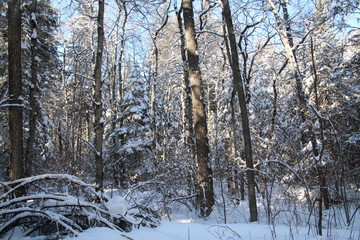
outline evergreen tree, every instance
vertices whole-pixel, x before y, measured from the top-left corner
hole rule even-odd
[[[118,113],[119,117],[120,125],[111,136],[111,138],[115,138],[116,145],[111,147],[109,150],[109,154],[114,157],[109,159],[108,167],[114,171],[116,171],[113,174],[118,183],[123,186],[146,179],[148,174],[150,174],[154,171],[154,167],[151,155],[152,137],[150,105],[150,100],[148,94],[149,83],[143,77],[140,67],[135,63],[131,68],[131,69],[124,87],[124,97],[121,106],[122,112]]]
[[[59,93],[57,89],[61,87],[61,80],[60,76],[61,64],[58,53],[58,42],[55,36],[57,32],[59,22],[57,10],[53,8],[49,0],[43,1],[26,1],[23,5],[23,14],[22,18],[25,24],[23,33],[25,38],[23,52],[24,89],[25,93],[27,106],[25,113],[26,133],[25,131],[26,149],[25,155],[26,161],[26,172],[28,176],[42,173],[40,169],[48,169],[53,164],[47,165],[56,158],[54,152],[54,136],[51,134],[54,128],[54,123],[57,118],[54,114],[58,111],[59,107],[56,101],[59,97]]]

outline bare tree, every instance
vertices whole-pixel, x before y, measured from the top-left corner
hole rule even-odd
[[[101,189],[103,186],[104,175],[103,164],[103,146],[104,124],[103,112],[102,97],[102,69],[101,71],[103,54],[104,44],[104,0],[99,0],[99,5],[97,21],[97,33],[98,37],[97,42],[95,66],[94,71],[95,89],[94,96],[95,118],[95,144],[94,146],[96,151],[95,160],[96,170],[96,174],[95,179],[97,187]]]
[[[238,55],[236,42],[233,25],[232,21],[231,12],[228,0],[222,0],[222,6],[223,10],[222,14],[226,24],[230,44],[231,66],[233,77],[233,84],[236,92],[238,96],[239,104],[241,111],[241,119],[243,131],[244,144],[244,148],[242,156],[245,160],[247,169],[246,173],[248,184],[248,192],[250,212],[250,221],[253,222],[258,220],[257,213],[256,197],[255,188],[254,168],[253,163],[252,150],[250,130],[249,123],[248,111],[246,103],[246,99],[244,85],[239,66],[239,59]]]
[[[281,39],[287,55],[290,68],[294,78],[296,85],[296,89],[302,120],[305,124],[307,133],[304,136],[306,141],[310,141],[312,149],[312,153],[315,160],[317,173],[318,181],[320,187],[319,206],[319,214],[318,227],[319,235],[322,235],[322,203],[324,202],[327,209],[329,208],[329,199],[326,184],[323,166],[321,164],[322,153],[323,149],[319,151],[316,137],[314,129],[312,120],[310,116],[310,112],[309,108],[308,99],[304,91],[303,86],[303,78],[300,72],[295,52],[293,50],[294,46],[293,39],[291,32],[290,24],[290,20],[287,8],[287,5],[285,1],[280,1],[280,4],[283,10],[284,16],[282,20],[280,15],[275,6],[272,0],[268,0],[269,7],[273,14],[276,20],[277,25],[279,30]],[[316,73],[316,69],[314,69],[315,79],[317,78]],[[315,81],[315,87],[317,86],[316,79]],[[315,94],[317,94],[317,89],[315,89]]]
[[[152,126],[152,136],[153,140],[152,147],[155,154],[156,151],[157,137],[156,120],[157,112],[156,91],[156,87],[158,75],[159,61],[159,51],[158,47],[157,42],[158,37],[161,31],[166,25],[168,21],[168,12],[171,5],[172,4],[168,4],[167,8],[165,11],[163,16],[161,16],[161,24],[156,30],[154,36],[152,36],[154,61],[152,68],[152,73],[151,94],[151,104]]]
[[[189,73],[189,80],[191,88],[193,122],[194,126],[195,144],[195,155],[197,162],[197,176],[198,180],[196,188],[197,198],[197,203],[200,209],[200,214],[202,217],[206,217],[211,213],[214,202],[212,171],[209,165],[209,150],[207,132],[207,123],[204,104],[202,101],[203,98],[202,83],[197,46],[196,34],[195,29],[193,7],[192,0],[182,0],[183,17],[185,30],[185,42],[187,57],[187,61]]]

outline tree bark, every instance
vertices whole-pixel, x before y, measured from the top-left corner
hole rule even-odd
[[[29,136],[27,140],[26,150],[25,169],[25,175],[28,177],[32,175],[32,170],[34,158],[35,151],[36,131],[36,124],[38,112],[37,100],[36,96],[37,92],[38,66],[36,57],[37,47],[37,29],[36,18],[37,0],[32,0],[32,14],[30,18],[31,28],[31,34],[32,32],[31,39],[31,81],[29,93],[29,103],[30,107],[29,120]]]
[[[95,144],[94,144],[96,152],[95,157],[96,172],[95,181],[98,189],[102,189],[103,185],[104,178],[103,161],[103,142],[104,126],[102,100],[102,69],[101,71],[103,54],[104,42],[104,0],[99,0],[99,5],[97,21],[97,29],[98,37],[94,72],[95,88],[94,96],[95,118]]]
[[[189,69],[188,71],[186,52],[185,39],[183,25],[181,15],[182,8],[181,10],[176,12],[177,16],[178,26],[180,34],[181,52],[183,71],[183,87],[184,91],[183,96],[183,130],[184,140],[191,148],[194,146],[193,137],[193,124],[192,109],[191,94],[191,90],[189,80]]]
[[[23,148],[23,132],[22,89],[21,62],[21,12],[20,8],[21,4],[21,0],[8,0],[8,57],[9,89],[9,132],[10,154],[10,180],[15,180],[24,177]],[[19,191],[16,195],[22,195],[25,191]]]
[[[230,189],[233,196],[237,199],[245,200],[244,199],[244,193],[243,189],[239,189],[239,182],[244,180],[242,178],[243,173],[238,174],[238,167],[236,163],[236,148],[237,144],[236,133],[235,128],[236,130],[235,108],[234,104],[235,96],[235,92],[233,88],[230,104],[230,112],[231,116],[230,121],[230,159],[229,163],[230,167],[230,180],[229,178],[231,188]],[[239,180],[239,176],[241,176],[240,178]]]
[[[209,150],[207,132],[207,123],[204,103],[202,102],[203,96],[201,74],[199,64],[199,58],[197,50],[197,43],[195,30],[192,0],[183,0],[182,3],[185,32],[185,41],[190,84],[191,88],[192,104],[192,109],[194,125],[195,143],[195,155],[197,162],[197,175],[198,181],[196,189],[197,195],[197,203],[200,209],[200,215],[205,218],[211,213],[214,202],[212,171],[209,165]]]
[[[250,222],[258,221],[257,212],[254,170],[252,152],[252,148],[250,130],[249,124],[248,111],[246,103],[246,99],[243,79],[242,79],[239,66],[239,59],[238,55],[236,42],[232,20],[230,6],[228,0],[222,0],[222,14],[226,24],[229,39],[231,55],[231,67],[233,75],[233,84],[238,96],[241,113],[241,118],[243,130],[244,146],[243,154],[242,155],[246,162],[247,171],[246,172],[248,183],[249,208],[250,210]]]

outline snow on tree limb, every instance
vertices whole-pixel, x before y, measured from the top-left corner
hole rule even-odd
[[[112,209],[122,207],[122,203],[115,200],[117,199],[109,199],[95,191],[95,186],[86,183],[74,176],[63,174],[46,174],[42,175],[24,178],[9,182],[0,182],[0,189],[3,193],[0,197],[0,237],[6,236],[9,231],[20,226],[24,229],[23,236],[29,236],[30,234],[45,235],[57,233],[76,235],[86,229],[96,226],[104,226],[114,230],[125,231],[130,231],[133,225],[141,225],[154,227],[157,225],[156,216],[152,211],[145,207],[141,206],[131,206],[124,203],[124,209],[115,215],[111,213]],[[14,197],[14,193],[18,188],[23,188],[27,189],[27,195],[20,197]],[[61,192],[53,189],[62,189]],[[50,184],[52,189],[47,189]],[[107,203],[112,201],[111,206]]]

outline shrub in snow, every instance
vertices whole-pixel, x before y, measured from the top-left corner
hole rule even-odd
[[[64,174],[46,174],[17,180],[10,182],[0,182],[0,238],[11,234],[17,229],[22,229],[23,236],[46,235],[50,235],[54,236],[58,239],[66,235],[75,235],[91,227],[105,226],[115,230],[124,231],[130,231],[133,226],[148,226],[155,227],[157,224],[156,216],[148,209],[140,206],[130,206],[123,198],[116,196],[110,199],[95,190],[95,186],[87,184],[76,177]],[[16,198],[16,194],[20,188],[26,189],[27,194]]]

